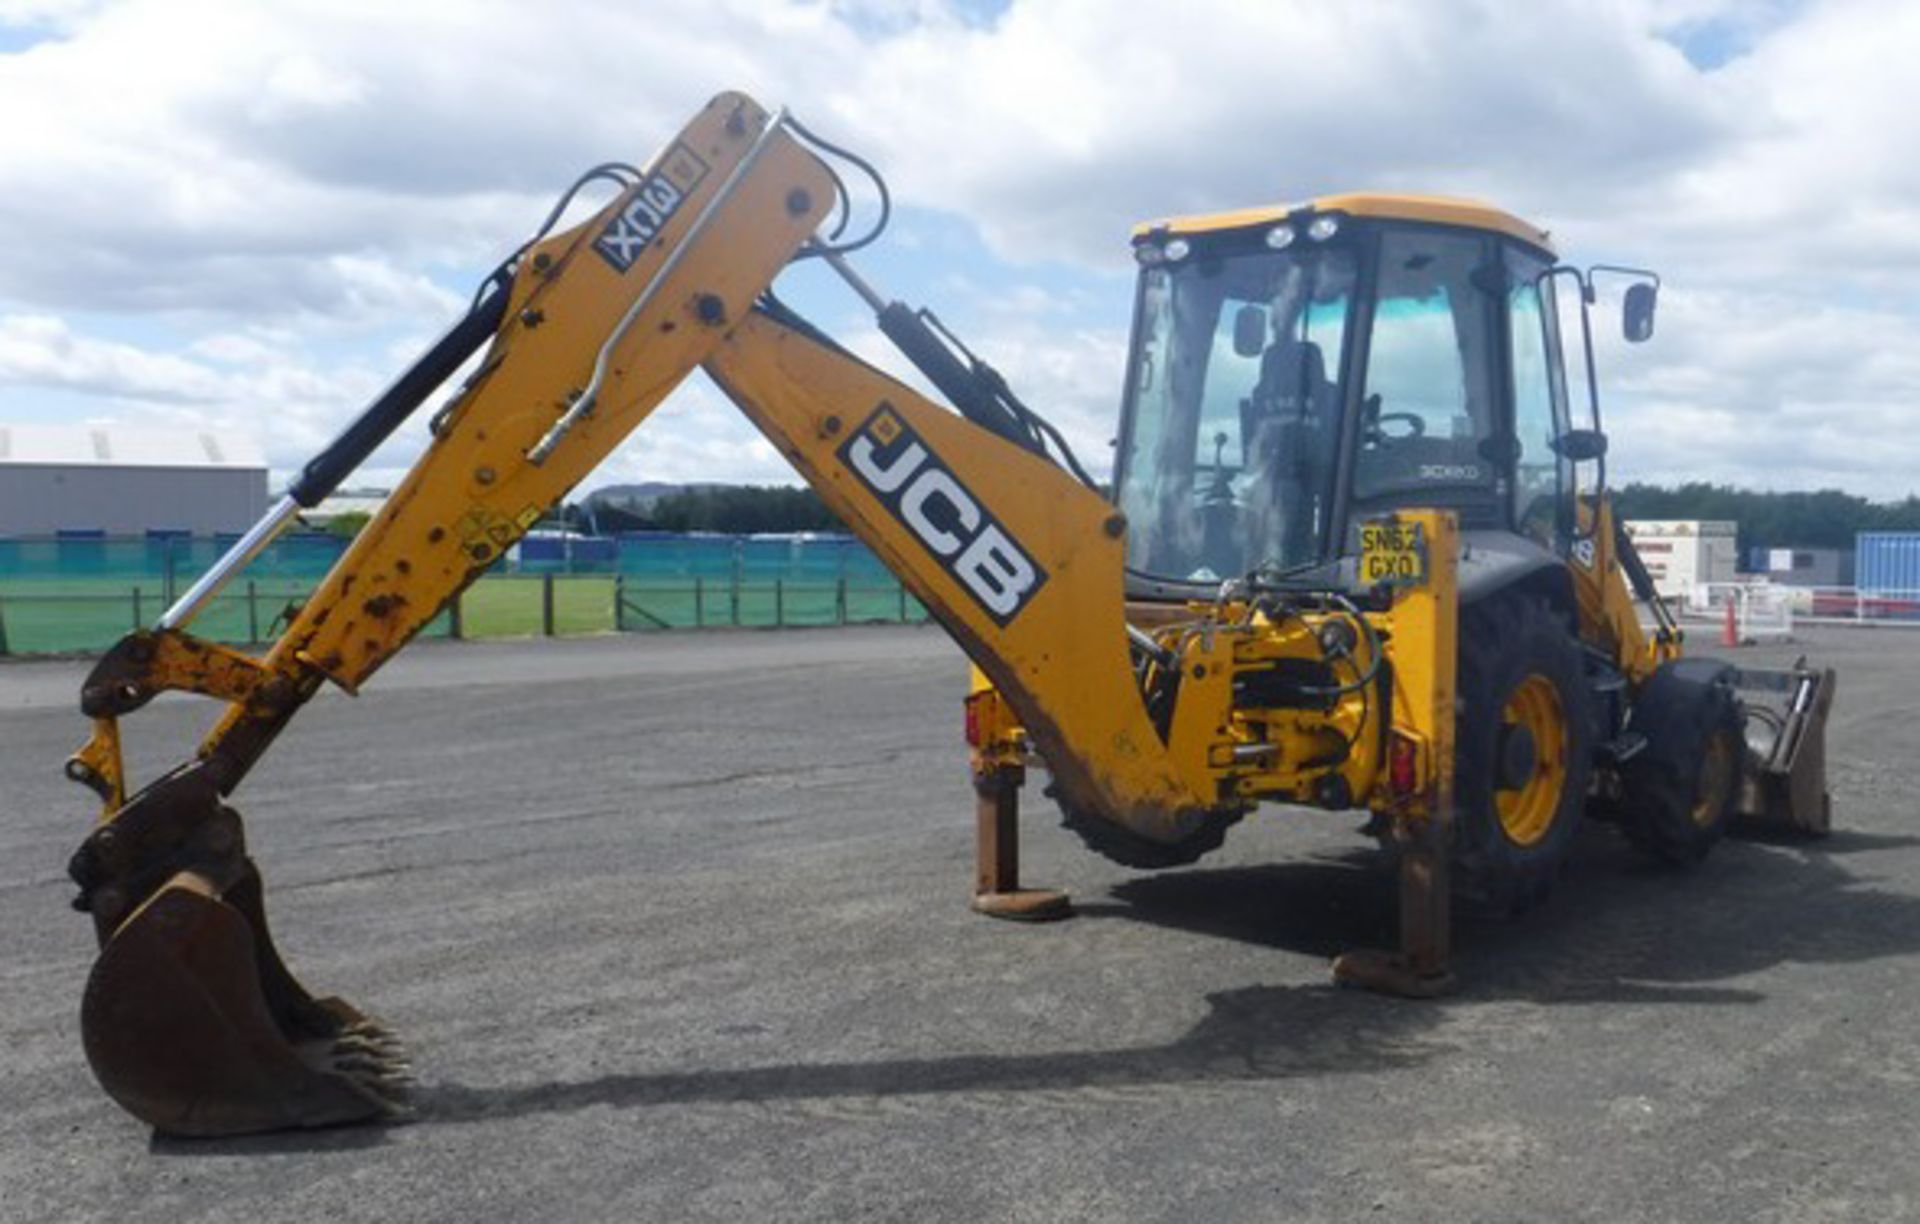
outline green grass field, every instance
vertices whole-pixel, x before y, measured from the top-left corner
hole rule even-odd
[[[552,582],[552,633],[557,636],[684,627],[816,625],[926,619],[925,609],[894,586],[848,585],[843,599],[834,583],[754,583],[734,592],[726,581],[677,578],[617,579],[610,575],[555,575]],[[151,624],[165,606],[164,590],[156,579],[70,578],[0,581],[0,654],[102,651],[132,628]],[[544,582],[539,576],[489,575],[461,596],[460,625],[463,638],[530,637],[547,633]],[[207,639],[239,644],[272,638],[310,587],[285,581],[240,583],[228,587],[193,623],[193,632]],[[446,636],[452,632],[452,617],[443,612],[421,636]]]

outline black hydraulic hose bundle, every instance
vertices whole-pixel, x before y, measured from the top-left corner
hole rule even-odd
[[[1017,399],[1003,376],[966,347],[932,312],[896,301],[876,306],[876,324],[909,361],[968,419],[1004,439],[1063,466],[1089,488],[1098,488],[1057,429]],[[867,246],[879,238],[891,219],[892,200],[883,175],[866,159],[813,133],[789,115],[784,124],[821,154],[839,195],[840,213],[826,241],[814,240],[795,256],[795,262],[809,258],[840,257]],[[870,228],[858,238],[838,243],[852,213],[852,201],[843,180],[826,159],[834,156],[854,165],[875,185],[880,213]],[[798,317],[790,308],[779,307],[787,317]]]
[[[318,455],[306,464],[287,493],[303,509],[313,509],[378,448],[463,362],[496,335],[504,318],[514,275],[523,253],[553,230],[582,188],[595,181],[608,181],[625,191],[644,177],[639,169],[625,162],[604,162],[588,169],[561,195],[533,234],[496,267],[476,290],[467,314],[380,394],[364,411]]]
[[[533,235],[510,254],[477,289],[468,313],[384,391],[318,455],[306,464],[288,494],[304,510],[316,506],[397,430],[413,411],[500,330],[519,259],[557,224],[582,188],[594,181],[610,181],[625,191],[642,177],[642,171],[624,162],[605,162],[588,169],[561,195]],[[969,420],[1045,458],[1056,452],[1064,466],[1091,488],[1094,484],[1057,430],[1020,403],[1000,373],[974,355],[929,313],[894,301],[878,311],[877,324],[901,351]],[[825,240],[813,242],[795,258],[844,255],[875,242],[890,220],[893,203],[884,179],[867,160],[818,136],[789,116],[785,124],[816,149],[855,165],[873,182],[879,199],[879,217],[864,235],[839,243],[852,215],[852,201],[840,174],[828,167],[840,200],[840,213]],[[794,321],[799,317],[768,294],[762,304]]]
[[[489,280],[493,292],[482,291],[473,308],[369,405],[362,414],[304,467],[287,494],[304,509],[313,509],[380,446],[429,395],[496,334],[507,310],[511,275],[504,267]]]

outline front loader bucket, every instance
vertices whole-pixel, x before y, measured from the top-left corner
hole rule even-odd
[[[399,1096],[405,1070],[388,1035],[338,999],[315,1000],[302,989],[280,961],[266,930],[258,875],[249,863],[241,880],[222,895],[204,875],[185,870],[173,876],[111,933],[89,977],[82,1007],[82,1034],[86,1055],[100,1083],[121,1106],[162,1133],[183,1136],[225,1136],[364,1121],[404,1112]]]
[[[1825,730],[1835,688],[1835,671],[1808,669],[1803,659],[1787,670],[1737,669],[1735,681],[1746,712],[1747,755],[1737,810],[1742,820],[1759,829],[1817,837],[1827,835],[1831,826],[1831,806],[1826,777]]]

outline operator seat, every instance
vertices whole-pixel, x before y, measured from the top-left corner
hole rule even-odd
[[[1284,419],[1317,421],[1325,415],[1333,387],[1327,379],[1323,354],[1317,343],[1289,338],[1278,339],[1262,353],[1260,375],[1251,398],[1264,414]]]
[[[1245,553],[1251,558],[1304,557],[1326,514],[1319,502],[1328,496],[1339,437],[1338,389],[1328,379],[1320,346],[1312,342],[1282,336],[1262,354],[1260,375],[1250,395],[1240,403],[1247,472],[1255,477],[1244,500]]]
[[[1250,468],[1268,471],[1273,460],[1283,454],[1302,462],[1309,462],[1315,446],[1313,433],[1335,428],[1335,386],[1327,379],[1323,354],[1317,344],[1288,337],[1277,340],[1262,353],[1260,374],[1251,394],[1241,402],[1242,436],[1248,443]],[[1323,462],[1332,460],[1328,451]]]

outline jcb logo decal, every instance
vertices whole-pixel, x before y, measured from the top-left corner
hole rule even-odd
[[[624,274],[655,238],[708,171],[706,164],[683,145],[676,144],[662,159],[659,168],[644,178],[634,191],[625,208],[614,216],[594,243],[594,249],[617,271]]]
[[[1047,576],[885,402],[839,449],[838,457],[911,533],[930,551],[998,624],[1005,627],[1046,581]]]

